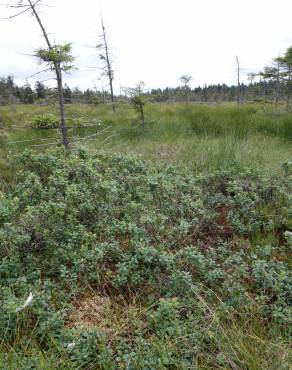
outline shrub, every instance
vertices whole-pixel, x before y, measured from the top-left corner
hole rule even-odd
[[[284,165],[285,177],[266,177],[259,171],[237,168],[197,176],[168,166],[154,168],[135,158],[90,153],[82,149],[65,154],[63,149],[40,152],[26,151],[13,160],[13,166],[18,169],[11,183],[5,185],[0,195],[0,332],[5,354],[10,347],[21,356],[31,354],[31,360],[25,359],[25,363],[35,364],[34,357],[44,353],[58,362],[60,368],[154,368],[195,368],[201,360],[207,369],[235,363],[235,368],[250,368],[251,359],[242,348],[238,351],[241,341],[259,337],[260,344],[271,338],[285,349],[289,337],[291,284],[290,260],[292,223],[291,202],[291,176],[289,162]],[[110,311],[103,314],[98,306],[93,310],[97,317],[92,331],[68,325],[68,312],[82,306],[82,298],[96,293],[110,297]],[[258,361],[272,369],[277,360],[277,355],[268,361],[267,352]],[[246,326],[240,327],[240,320],[249,324],[257,312],[260,318],[248,332]],[[28,294],[33,293],[33,300],[24,307]],[[106,317],[115,329],[104,326]],[[35,347],[40,350],[35,356]]]
[[[40,129],[52,129],[57,128],[60,126],[59,122],[59,118],[51,114],[41,114],[43,115],[39,115],[32,118],[30,122],[28,122],[28,126],[33,128]]]

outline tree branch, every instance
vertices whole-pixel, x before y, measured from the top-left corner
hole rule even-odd
[[[14,15],[8,17],[2,18],[6,20],[7,20],[15,18],[29,11],[30,9],[31,11],[30,7],[26,8],[25,10],[18,13]]]
[[[42,70],[31,75],[26,77],[26,79],[29,78],[31,78],[39,74],[46,72],[51,71],[51,69],[45,69],[43,70]]]

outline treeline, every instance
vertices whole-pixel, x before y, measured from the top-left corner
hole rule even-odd
[[[222,84],[200,86],[192,89],[190,87],[180,86],[173,88],[169,87],[164,89],[153,89],[147,94],[156,102],[198,102],[230,102],[237,101],[238,89],[241,102],[258,101],[266,101],[274,99],[276,88],[276,83],[269,81],[261,81],[248,84],[241,83],[239,87],[234,85],[230,86]],[[284,89],[282,95],[284,99]]]
[[[18,86],[15,82],[13,76],[9,75],[8,77],[0,77],[0,105],[17,104],[45,104],[43,105],[54,103],[57,99],[57,89],[46,86],[42,81],[37,81],[34,86],[33,86],[27,82],[22,86]],[[89,89],[82,91],[78,88],[71,89],[68,85],[65,85],[63,90],[65,103],[83,103],[87,104],[91,103],[104,102],[108,101],[109,95],[107,91],[100,92]]]
[[[230,102],[237,100],[238,90],[238,86],[229,86],[225,84],[218,84],[216,85],[210,85],[200,86],[193,89],[185,86],[169,87],[162,89],[153,89],[143,92],[150,102]],[[48,87],[42,81],[37,81],[34,86],[27,82],[22,86],[17,86],[12,75],[5,77],[0,77],[0,105],[17,104],[53,104],[57,99],[57,93],[56,89]],[[239,88],[240,92],[240,98],[242,102],[259,101],[273,101],[276,94],[279,94],[279,85],[274,81],[261,81],[248,84],[242,83]],[[85,104],[101,104],[110,102],[110,93],[107,91],[99,91],[89,88],[83,91],[76,87],[72,89],[66,84],[64,87],[64,98],[66,104],[78,103]],[[129,100],[127,89],[122,89],[119,95],[115,96],[115,100],[124,102]],[[280,98],[285,99],[285,88],[280,89]]]

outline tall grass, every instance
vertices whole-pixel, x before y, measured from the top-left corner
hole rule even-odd
[[[98,128],[69,128],[69,137],[85,137],[107,128],[104,132],[88,140],[81,140],[77,142],[90,148],[125,154],[134,154],[146,159],[161,161],[186,167],[196,171],[222,168],[234,163],[265,168],[269,171],[275,171],[281,168],[281,162],[292,157],[291,141],[292,137],[292,114],[285,111],[282,107],[278,108],[256,105],[244,105],[239,108],[230,104],[214,105],[210,106],[197,104],[146,104],[146,129],[142,128],[135,112],[130,105],[125,104],[119,106],[117,113],[113,114],[109,106],[105,105],[94,106],[86,105],[68,105],[66,109],[69,120],[87,122],[98,119],[102,125]],[[2,159],[9,151],[22,150],[26,147],[32,147],[43,150],[48,144],[59,142],[59,134],[57,130],[35,130],[24,128],[27,122],[37,115],[49,113],[57,114],[56,107],[24,106],[0,107],[0,115],[6,127],[5,133],[0,152]]]

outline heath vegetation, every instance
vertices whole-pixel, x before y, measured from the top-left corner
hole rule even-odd
[[[74,70],[71,43],[53,43],[42,22],[42,0],[21,0],[8,7],[16,12],[9,20],[29,12],[41,31],[46,46],[35,50],[34,54],[46,69],[54,73],[57,83],[55,88],[37,80],[33,88],[28,82],[18,87],[12,76],[0,77],[0,369],[22,370],[173,369],[291,370],[292,286],[292,129],[291,96],[292,46],[260,72],[250,75],[250,84],[241,83],[239,56],[237,59],[237,86],[215,85],[192,88],[193,76],[182,74],[179,87],[147,90],[142,80],[133,88],[121,88],[119,96],[114,92],[115,60],[103,20],[99,42],[93,49],[98,50],[102,76],[108,81],[108,90],[70,88],[63,81],[66,72]]]

